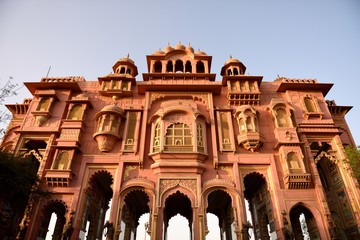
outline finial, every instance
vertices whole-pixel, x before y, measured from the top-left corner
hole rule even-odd
[[[232,55],[230,54],[229,58],[232,59]]]
[[[129,59],[129,52],[127,55],[127,59]]]
[[[116,105],[116,101],[120,98],[118,96],[114,95],[112,96],[113,104],[114,105]]]

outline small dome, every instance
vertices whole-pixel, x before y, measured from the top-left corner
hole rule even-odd
[[[187,51],[194,53],[194,50],[190,44],[189,42],[189,44],[186,48]]]
[[[129,54],[128,53],[127,57],[122,58],[118,61],[121,62],[129,62],[135,65],[135,64],[133,60],[129,58]]]
[[[151,55],[161,55],[165,54],[165,52],[161,50],[161,47],[160,49],[152,53],[154,54]]]
[[[179,42],[178,44],[174,46],[174,49],[177,50],[184,50],[187,48]]]
[[[119,115],[123,115],[124,113],[124,111],[118,106],[114,104],[112,105],[108,105],[102,108],[100,112],[102,113],[103,112],[113,112],[118,114]]]
[[[226,61],[224,65],[228,64],[229,63],[241,63],[238,59],[234,58],[232,58],[231,54],[229,60]]]
[[[169,43],[164,49],[164,52],[167,53],[173,50],[173,49],[170,45]]]
[[[200,50],[200,49],[194,54],[199,55],[207,55],[205,52],[201,51]]]

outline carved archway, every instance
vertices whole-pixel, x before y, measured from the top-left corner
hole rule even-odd
[[[105,214],[109,206],[108,205],[113,195],[112,185],[113,183],[113,177],[109,172],[104,170],[100,170],[95,173],[90,177],[88,185],[85,196],[83,216],[82,218],[83,220],[81,228],[82,231],[87,232],[88,239],[92,239],[101,238],[103,230]]]
[[[139,218],[145,213],[149,213],[151,219],[151,214],[150,197],[146,191],[141,187],[135,187],[127,189],[126,193],[122,193],[122,198],[121,202],[122,207],[121,212],[121,220],[120,224],[121,228],[120,239],[128,240],[132,239],[136,239],[136,236]],[[149,218],[147,229],[149,233],[151,229],[151,222]]]
[[[60,240],[62,236],[62,232],[65,224],[66,223],[66,219],[65,215],[68,210],[66,205],[63,201],[57,200],[52,200],[47,203],[42,209],[42,218],[38,232],[37,237],[40,238],[45,239],[49,229],[49,224],[53,213],[56,214],[56,221],[54,229],[54,231],[52,234],[52,239],[56,240]]]
[[[293,238],[297,240],[304,239],[304,235],[308,235],[311,239],[320,239],[320,237],[317,225],[316,220],[312,212],[302,203],[298,203],[298,204],[291,208],[289,215],[291,223],[292,233]],[[300,219],[301,214],[302,218]]]
[[[268,228],[270,228],[270,232],[275,232],[275,221],[271,213],[272,209],[270,195],[265,177],[261,174],[257,172],[247,174],[244,178],[244,197],[248,200],[249,204],[250,212],[252,217],[252,221],[254,228],[255,239],[270,239]]]

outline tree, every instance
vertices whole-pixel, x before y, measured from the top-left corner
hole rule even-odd
[[[5,84],[4,86],[0,86],[1,87],[0,90],[0,122],[1,126],[2,126],[7,123],[7,121],[11,119],[11,114],[8,112],[10,111],[3,110],[1,109],[6,98],[14,96],[16,96],[18,91],[21,88],[17,88],[18,86],[18,84],[13,83],[13,77],[10,76],[8,80]],[[4,127],[0,127],[0,139],[4,133]]]
[[[38,161],[31,156],[28,157],[18,156],[11,153],[0,150],[0,239],[12,238],[17,234],[18,226],[23,216],[30,194],[41,194],[41,192],[35,187],[39,181],[39,178],[37,174],[38,166],[39,166]]]
[[[345,152],[349,160],[349,163],[352,169],[353,173],[353,177],[357,179],[360,184],[360,146],[356,147],[347,146],[345,149]]]

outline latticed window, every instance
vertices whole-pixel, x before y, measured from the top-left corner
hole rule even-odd
[[[64,151],[60,153],[59,154],[57,157],[53,166],[53,169],[63,170],[68,169],[68,165],[70,158],[69,152],[68,151]]]
[[[42,98],[39,103],[37,109],[37,111],[48,111],[50,107],[51,101],[51,99],[49,98]]]
[[[289,127],[289,123],[287,119],[287,115],[285,110],[281,108],[280,108],[276,110],[276,118],[278,127]]]
[[[81,104],[75,104],[75,106],[74,104],[69,112],[68,116],[68,120],[69,119],[75,120],[82,119],[83,113],[83,108]]]
[[[158,152],[160,149],[160,134],[161,130],[160,125],[158,122],[155,127],[154,137],[153,148],[153,152]]]
[[[204,148],[203,135],[203,129],[201,124],[199,122],[197,125],[197,147],[199,152],[204,152]]]
[[[167,128],[165,139],[165,150],[172,151],[172,150],[185,151],[192,151],[192,139],[190,127],[183,123],[174,123]]]
[[[299,163],[299,159],[296,153],[292,152],[291,152],[287,154],[287,158],[288,168],[289,168],[291,173],[301,173],[301,168]]]
[[[125,145],[125,150],[132,150],[134,146],[135,129],[136,129],[137,116],[136,113],[130,113],[129,115],[128,126]]]
[[[307,111],[310,112],[316,112],[316,108],[314,103],[313,100],[307,97],[303,99],[305,100],[304,101]]]

